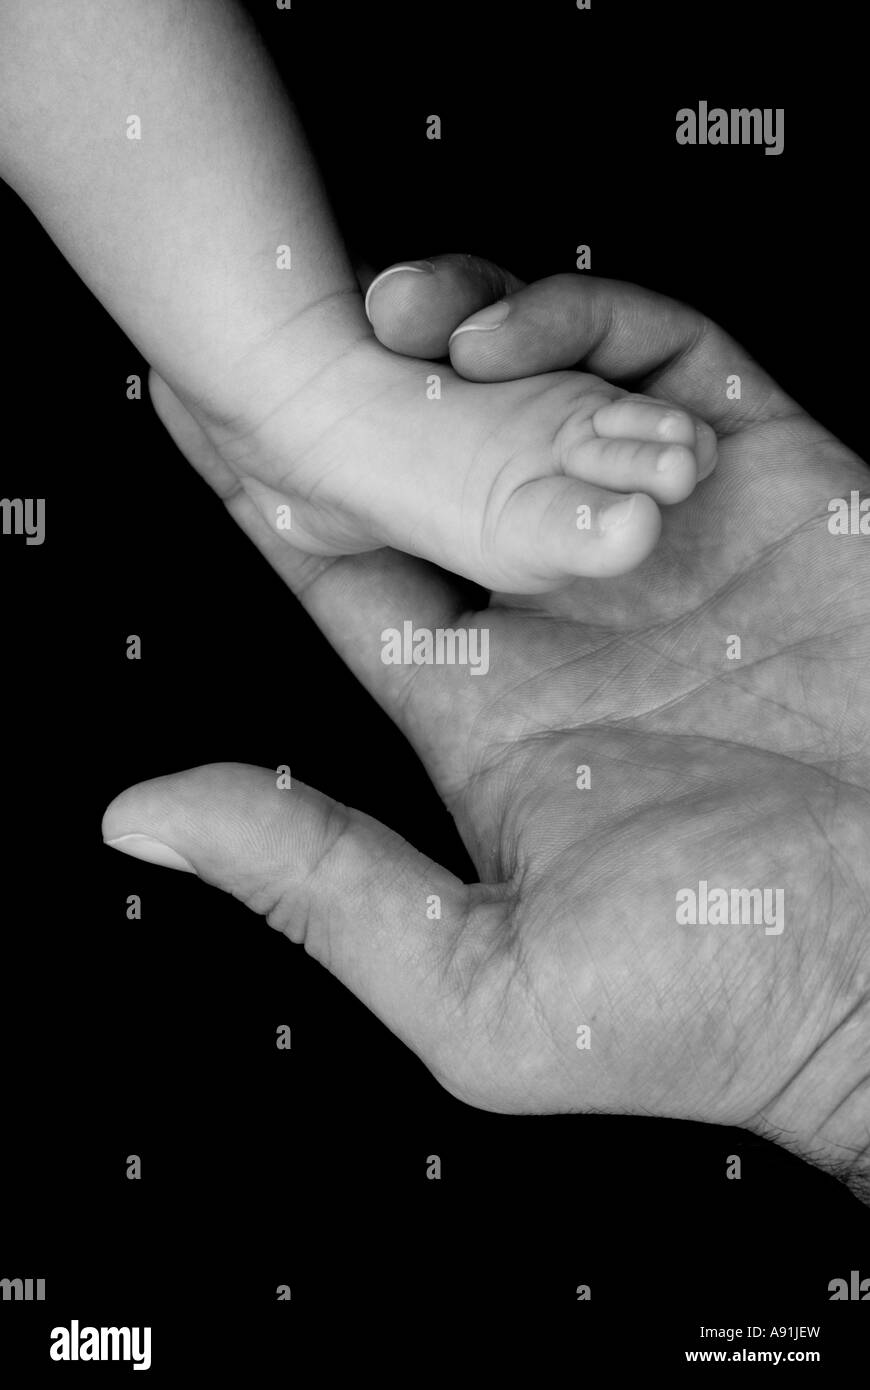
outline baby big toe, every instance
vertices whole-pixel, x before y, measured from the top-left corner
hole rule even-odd
[[[654,548],[660,532],[661,518],[654,500],[642,491],[629,496],[585,485],[572,478],[557,476],[530,481],[513,494],[499,521],[496,539],[501,563],[512,574],[512,583],[499,587],[530,593],[555,588],[579,577],[606,577],[626,573],[641,563]]]

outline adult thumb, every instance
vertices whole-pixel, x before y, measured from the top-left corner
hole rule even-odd
[[[469,915],[471,891],[460,880],[415,850],[398,835],[365,814],[342,805],[281,773],[239,764],[208,765],[141,783],[122,792],[109,806],[103,818],[103,836],[109,846],[150,862],[190,870],[209,883],[234,895],[326,966],[414,1050],[430,1057],[450,1020],[442,977]]]

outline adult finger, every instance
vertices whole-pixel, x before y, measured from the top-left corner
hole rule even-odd
[[[384,346],[404,355],[433,359],[447,355],[449,337],[459,323],[477,310],[522,287],[523,281],[491,262],[471,255],[449,254],[431,259],[398,263],[381,272],[369,284],[365,302],[366,312],[378,338]]]
[[[471,889],[377,821],[310,788],[272,771],[238,764],[216,764],[145,781],[120,793],[103,816],[103,839],[115,849],[151,863],[191,871],[210,884],[234,895],[329,969],[411,1047],[431,1060],[456,1020],[445,982],[464,929],[479,919],[480,890]]]
[[[558,275],[526,286],[496,264],[473,256],[449,256],[391,266],[370,284],[367,305],[378,339],[397,352],[426,357],[449,355],[455,370],[472,381],[500,381],[578,366],[614,382],[628,382],[647,393],[679,404],[706,419],[721,434],[726,435],[760,422],[797,413],[799,408],[737,342],[700,312],[660,294],[622,282],[577,275]]]
[[[754,424],[798,413],[799,408],[745,350],[718,326],[694,309],[646,289],[621,282],[576,275],[558,275],[507,294],[455,327],[449,343],[450,362],[461,375],[476,381],[499,381],[577,366],[613,382],[632,382],[647,394],[676,403],[707,420],[720,435],[729,435]]]

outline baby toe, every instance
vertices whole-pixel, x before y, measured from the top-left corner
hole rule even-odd
[[[594,438],[571,448],[565,460],[565,473],[590,484],[620,492],[644,492],[666,506],[683,500],[691,494],[699,477],[695,452],[689,445],[678,443],[647,443],[631,438]]]
[[[717,450],[716,434],[706,422],[678,407],[648,398],[626,395],[600,406],[591,417],[592,428],[599,437],[609,439],[637,440],[652,443],[683,445],[694,450],[698,467],[698,480],[708,476],[715,466]]]

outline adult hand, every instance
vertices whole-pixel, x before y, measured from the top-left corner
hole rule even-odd
[[[203,878],[238,896],[334,972],[416,1051],[451,1092],[474,1105],[507,1113],[609,1109],[757,1127],[861,1183],[870,1172],[870,939],[868,919],[870,812],[870,537],[832,534],[827,503],[867,486],[861,462],[800,410],[720,330],[691,311],[642,291],[579,277],[561,277],[518,291],[502,329],[458,335],[450,348],[455,367],[478,380],[572,365],[637,384],[703,415],[720,433],[720,466],[689,501],[668,511],[659,548],[638,570],[620,579],[580,581],[551,596],[494,598],[483,612],[464,612],[462,592],[446,576],[393,551],[328,560],[296,553],[266,525],[199,436],[184,448],[361,680],[401,726],[452,812],[482,880],[468,888],[381,825],[304,787],[277,790],[275,773],[236,765],[200,768],[134,786],[112,802],[103,823],[106,839],[143,835],[169,846]],[[443,309],[438,276],[390,276],[370,294],[371,317],[383,342],[416,353],[414,303],[429,326],[428,352],[443,352],[460,318],[500,292],[494,267],[483,291],[477,262],[452,263]],[[410,619],[419,628],[488,629],[490,669],[484,676],[460,666],[384,665],[382,633]],[[783,908],[766,922],[688,925],[679,905],[701,886],[764,891]],[[118,846],[149,857],[142,839]],[[733,377],[740,378],[740,399],[726,394]]]

